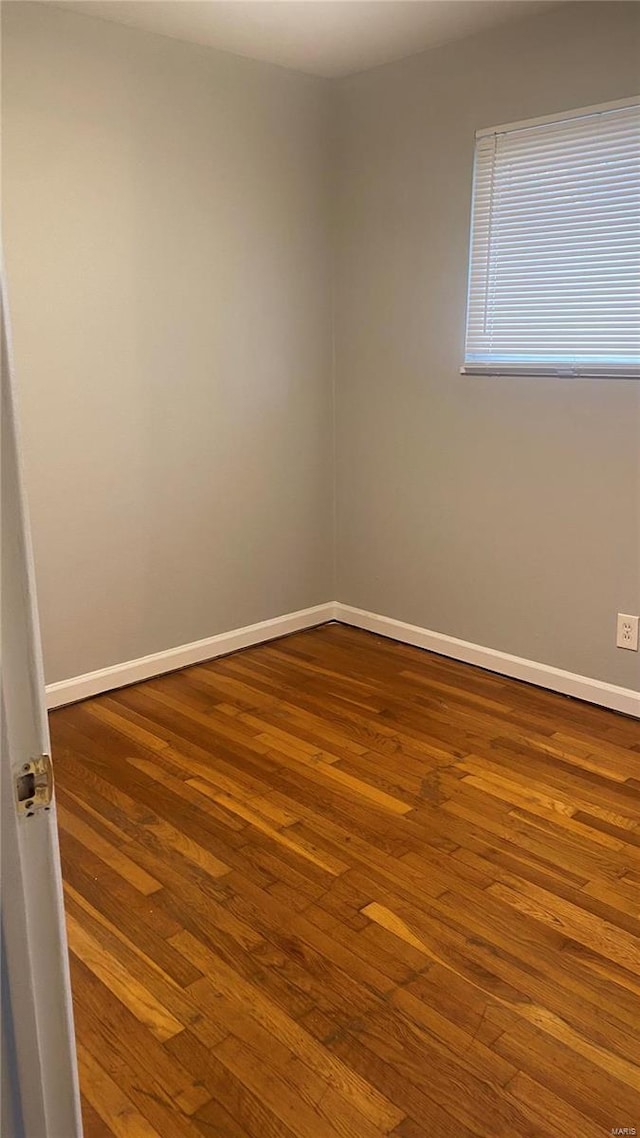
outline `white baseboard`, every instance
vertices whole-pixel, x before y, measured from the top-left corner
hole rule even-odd
[[[46,685],[47,707],[51,709],[172,671],[220,656],[294,632],[304,630],[335,619],[335,603],[326,603],[226,632],[188,644],[54,683]]]
[[[47,685],[47,705],[50,709],[223,655],[282,636],[334,620],[554,691],[640,718],[640,692],[614,685],[469,642],[337,602],[329,602],[148,656]]]
[[[334,606],[334,619],[346,624],[369,631],[529,683],[640,718],[640,692],[577,674],[479,645],[336,602]]]

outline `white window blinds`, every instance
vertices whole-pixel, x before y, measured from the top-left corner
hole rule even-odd
[[[477,132],[476,139],[465,360],[464,372],[640,376],[640,98],[542,120]]]

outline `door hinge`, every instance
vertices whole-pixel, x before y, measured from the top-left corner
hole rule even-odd
[[[29,817],[33,816],[36,812],[50,809],[53,793],[53,769],[51,757],[46,753],[23,764],[16,774],[15,779],[17,812],[20,816]]]

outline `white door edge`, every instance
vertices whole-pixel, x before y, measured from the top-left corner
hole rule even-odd
[[[32,552],[24,495],[3,266],[0,264],[2,339],[2,637],[2,750],[0,754],[3,888],[2,892],[3,984],[9,1007],[3,1006],[3,1040],[11,1050],[6,1078],[3,1059],[3,1090],[14,1098],[10,1110],[3,1111],[3,1119],[10,1119],[16,1138],[82,1138],[81,1118],[55,806],[29,817],[17,815],[14,792],[15,771],[26,761],[50,751]]]

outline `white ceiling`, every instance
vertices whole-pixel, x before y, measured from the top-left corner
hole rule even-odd
[[[120,23],[329,78],[339,77],[398,59],[553,6],[548,0],[60,0],[59,6]]]

